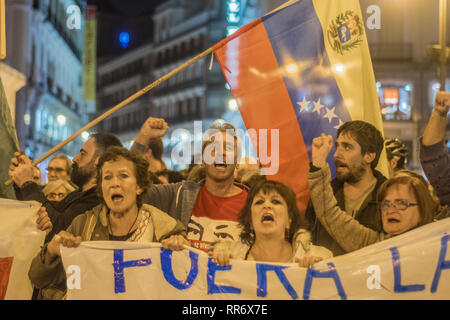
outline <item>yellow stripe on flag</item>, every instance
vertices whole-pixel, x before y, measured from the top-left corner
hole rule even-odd
[[[5,21],[5,0],[0,0],[0,60],[2,60],[6,58],[6,40]]]
[[[384,135],[382,120],[372,63],[365,31],[363,18],[358,0],[313,0],[315,9],[322,26],[325,46],[336,81],[352,120],[362,120],[372,124]],[[387,177],[389,176],[385,151],[383,150],[377,169]]]

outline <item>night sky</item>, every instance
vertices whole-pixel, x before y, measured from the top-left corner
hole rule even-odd
[[[88,0],[88,4],[97,6],[98,45],[97,50],[97,55],[99,59],[120,55],[128,51],[144,44],[152,41],[153,37],[153,26],[152,15],[156,6],[167,0]],[[128,32],[130,35],[129,46],[126,48],[121,48],[118,35],[122,32]]]

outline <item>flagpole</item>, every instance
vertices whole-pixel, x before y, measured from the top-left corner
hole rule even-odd
[[[80,129],[71,136],[54,147],[48,151],[43,155],[34,161],[33,160],[33,165],[35,166],[50,156],[64,146],[79,136],[82,132],[86,131],[100,122],[106,118],[126,105],[130,103],[149,91],[161,83],[165,81],[177,73],[191,64],[199,60],[207,55],[213,51],[213,46],[193,58],[184,63],[170,72],[129,97],[118,104],[86,125]],[[8,185],[13,181],[10,179],[5,182],[5,185]]]
[[[447,57],[446,53],[447,49],[446,42],[446,22],[447,0],[440,0],[439,7],[439,28],[440,50],[440,66],[439,70],[440,88],[441,91],[445,91],[446,73],[446,63]]]

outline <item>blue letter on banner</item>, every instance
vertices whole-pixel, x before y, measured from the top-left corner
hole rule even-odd
[[[172,265],[172,251],[161,248],[161,265],[164,277],[166,281],[176,288],[180,290],[187,289],[191,287],[196,278],[198,274],[198,254],[192,251],[189,251],[189,255],[191,262],[191,267],[188,275],[185,281],[181,281],[176,278],[173,272]]]
[[[327,263],[330,270],[326,271],[322,271],[313,269],[308,269],[305,280],[303,296],[303,299],[307,300],[310,298],[310,294],[312,283],[313,278],[331,278],[334,280],[338,293],[342,300],[346,300],[347,298],[343,287],[337,272],[333,263]]]
[[[125,287],[124,272],[123,272],[125,268],[134,267],[146,266],[151,264],[151,259],[144,259],[127,261],[123,262],[123,249],[115,249],[114,252],[114,261],[113,265],[114,269],[115,291],[115,293],[123,293],[126,291]]]
[[[450,269],[450,261],[445,261],[445,259],[447,251],[447,244],[450,240],[450,236],[448,234],[444,234],[444,235],[441,239],[441,249],[438,263],[436,271],[433,280],[431,288],[431,293],[435,293],[437,291],[437,287],[440,279],[441,273],[443,269]]]
[[[215,275],[216,271],[224,271],[231,270],[232,265],[226,266],[220,266],[213,262],[211,258],[208,258],[208,267],[207,278],[208,290],[208,294],[225,293],[239,294],[241,293],[241,289],[235,287],[229,286],[219,286],[215,284]]]
[[[257,297],[267,297],[267,271],[274,271],[277,276],[282,284],[293,300],[297,300],[298,296],[296,292],[288,280],[286,276],[282,270],[288,267],[284,266],[278,266],[274,265],[262,264],[256,263],[257,279]]]
[[[412,285],[402,285],[401,282],[400,256],[400,255],[397,248],[395,247],[389,249],[390,250],[392,255],[392,259],[394,271],[394,292],[403,293],[410,292],[421,291],[425,290],[425,285],[418,285],[420,284]]]

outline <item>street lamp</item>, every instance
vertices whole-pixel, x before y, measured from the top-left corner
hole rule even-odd
[[[81,133],[81,137],[84,142],[88,140],[89,138],[89,133],[86,131],[85,131]]]
[[[64,115],[60,114],[58,116],[57,114],[57,119],[56,119],[58,124],[61,126],[64,126],[66,122],[66,117]]]

